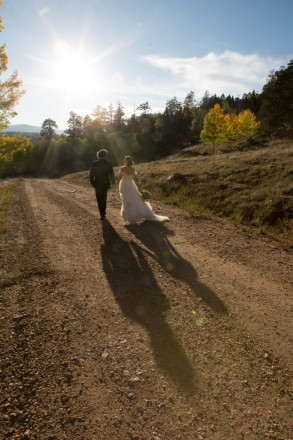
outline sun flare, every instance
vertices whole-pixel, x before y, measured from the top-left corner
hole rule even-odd
[[[55,62],[53,62],[51,79],[54,87],[76,93],[81,92],[85,93],[91,91],[95,75],[93,63],[87,54],[83,51],[78,49],[74,49],[65,41],[57,41],[54,45]]]

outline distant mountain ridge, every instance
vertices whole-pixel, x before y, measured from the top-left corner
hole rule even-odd
[[[26,133],[40,133],[40,132],[42,128],[39,126],[35,126],[27,124],[13,124],[15,125],[10,125],[7,129],[3,130],[3,133],[8,133],[6,132],[13,133],[21,133],[19,132]],[[56,130],[56,133],[59,134],[63,133],[63,130]]]
[[[25,124],[13,124],[15,125],[11,125],[6,129],[2,131],[5,132],[25,132],[36,133],[40,133],[41,129],[41,127]]]

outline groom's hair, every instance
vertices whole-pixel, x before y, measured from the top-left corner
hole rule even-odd
[[[108,151],[106,149],[102,149],[97,152],[97,157],[100,158],[106,158],[108,154]]]

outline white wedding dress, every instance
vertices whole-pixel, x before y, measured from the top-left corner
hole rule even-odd
[[[168,217],[157,215],[153,212],[152,207],[149,203],[143,200],[133,179],[133,175],[129,175],[124,172],[121,169],[120,172],[121,179],[119,185],[119,190],[120,196],[122,203],[121,211],[121,215],[125,221],[131,224],[134,224],[141,220],[159,221],[160,222],[167,221],[170,219]],[[136,176],[136,170],[135,173]]]

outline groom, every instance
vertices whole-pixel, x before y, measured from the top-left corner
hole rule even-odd
[[[90,182],[95,188],[97,202],[100,213],[101,219],[103,221],[106,217],[106,212],[107,192],[111,185],[115,183],[115,177],[112,165],[107,159],[108,154],[107,150],[103,149],[97,152],[98,160],[92,162],[90,170]]]

